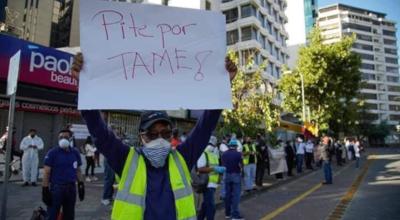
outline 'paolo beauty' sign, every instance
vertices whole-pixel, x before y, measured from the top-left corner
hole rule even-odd
[[[9,66],[9,61],[12,55],[19,50],[21,50],[20,72],[19,81],[25,83],[60,89],[73,91],[77,91],[77,80],[73,79],[70,72],[70,68],[73,61],[73,57],[71,54],[60,51],[29,42],[29,41],[22,40],[6,35],[0,34],[0,79],[7,79],[7,75]]]

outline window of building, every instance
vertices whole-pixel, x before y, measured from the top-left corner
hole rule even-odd
[[[361,93],[361,96],[365,99],[371,99],[376,100],[377,98],[377,94],[369,93]]]
[[[395,67],[386,67],[386,72],[393,73],[399,73],[399,68]]]
[[[388,95],[388,100],[391,101],[399,101],[399,96],[397,95]]]
[[[378,109],[378,105],[376,104],[370,103],[366,103],[364,104],[367,109],[373,110],[377,110]]]
[[[392,111],[400,111],[400,105],[389,105],[389,110]]]
[[[272,9],[273,13],[274,20],[277,22],[278,22],[278,14],[276,10]]]
[[[393,92],[400,92],[400,86],[390,86],[389,84],[388,89],[388,91]]]
[[[362,31],[371,32],[371,27],[366,26],[352,23],[343,23],[342,25],[342,29],[346,29],[349,28]]]
[[[265,27],[265,17],[259,10],[258,14],[258,18],[260,22],[262,27]]]
[[[271,14],[271,5],[268,0],[266,0],[265,8],[266,8],[269,14]]]
[[[384,44],[389,45],[396,46],[396,40],[386,39],[384,39]]]
[[[396,37],[395,34],[395,32],[394,31],[384,30],[383,31],[383,35],[392,36],[392,37]]]
[[[273,53],[271,52],[272,50],[271,51],[272,47],[272,43],[271,42],[267,40],[266,43],[266,48],[265,49],[271,54]]]
[[[387,76],[387,81],[390,82],[399,82],[399,77],[393,76]]]
[[[222,0],[222,3],[225,3],[233,1],[234,0]]]
[[[274,35],[276,40],[279,41],[278,37],[279,35],[278,29],[274,28]]]
[[[361,69],[374,70],[375,68],[376,67],[372,64],[370,64],[362,63],[361,65]]]
[[[276,78],[280,79],[280,67],[276,66],[275,69],[276,75],[275,73]]]
[[[207,0],[205,4],[206,11],[207,10],[211,10],[211,2],[210,2]]]
[[[253,5],[249,4],[247,5],[245,5],[241,6],[241,17],[244,18],[252,16],[257,16],[256,12],[256,8]]]
[[[359,52],[355,53],[359,55],[361,59],[372,60],[374,60],[374,55],[367,54],[361,53],[357,53]]]
[[[363,80],[376,80],[376,75],[374,74],[362,73],[361,75]]]
[[[385,53],[395,55],[397,55],[397,50],[395,49],[390,48],[386,48],[384,49]]]
[[[223,13],[226,17],[226,23],[230,23],[235,22],[238,18],[238,9],[236,8],[235,8],[228,10],[223,12]]]
[[[385,60],[387,63],[398,64],[398,59],[397,58],[393,58],[385,57]]]
[[[241,28],[241,35],[242,33],[241,40],[244,41],[250,40],[254,39],[252,40],[257,40],[257,31],[254,27],[250,26],[245,27]]]
[[[238,31],[236,28],[235,30],[229,31],[226,33],[227,39],[227,44],[230,45],[234,44],[238,42],[239,34],[238,36]]]
[[[364,83],[361,85],[362,90],[363,89],[367,89],[376,90],[377,87],[376,84]]]
[[[242,63],[243,65],[247,65],[253,62],[256,63],[257,63],[257,54],[254,49],[246,49],[248,50],[243,50],[242,53]]]
[[[371,51],[373,50],[373,46],[365,44],[357,43],[353,43],[352,47],[358,49],[367,50]]]
[[[276,47],[275,47],[274,55],[278,61],[279,59],[280,61],[280,56],[279,58],[280,53],[279,49]]]
[[[271,22],[267,21],[266,24],[266,29],[268,30],[269,34],[273,35],[272,34],[272,26]]]
[[[390,115],[389,118],[390,116],[390,120],[399,121],[400,121],[400,115]]]
[[[259,39],[261,41],[259,41],[263,48],[265,49],[266,47],[266,43],[265,39],[266,37],[264,35],[260,34]]]
[[[357,33],[356,36],[357,39],[367,41],[372,42],[372,36],[371,36],[360,34]]]
[[[273,75],[273,63],[269,62],[268,63],[267,72],[268,74]]]

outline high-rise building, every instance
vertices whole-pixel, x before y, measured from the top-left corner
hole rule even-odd
[[[319,25],[326,43],[338,42],[342,37],[354,34],[356,35],[356,40],[353,46],[352,50],[361,56],[362,64],[360,70],[364,84],[360,91],[361,95],[366,101],[366,106],[368,109],[368,114],[366,120],[376,124],[385,121],[393,125],[398,124],[400,120],[400,101],[399,66],[398,61],[396,31],[395,22],[386,19],[386,14],[342,4],[329,5],[319,9],[318,25]]]
[[[288,21],[285,27],[289,35],[289,37],[287,41],[289,58],[288,61],[288,66],[293,69],[295,65],[298,58],[298,54],[299,48],[307,43],[307,36],[315,25],[317,16],[317,0],[287,0],[287,7],[285,12],[288,17]]]
[[[222,0],[218,7],[226,17],[226,30],[228,49],[238,52],[240,62],[243,66],[248,63],[250,59],[254,57],[255,66],[246,71],[250,72],[255,71],[255,68],[267,60],[266,70],[263,73],[264,78],[268,80],[274,86],[281,75],[282,66],[287,63],[287,56],[286,42],[288,35],[284,26],[287,21],[284,11],[287,5],[286,0],[262,0],[258,1],[248,0]]]
[[[58,47],[69,46],[69,42],[72,16],[73,0],[19,0],[15,1],[7,1],[8,12],[13,16],[13,29],[9,31],[23,39],[27,40],[47,46]]]

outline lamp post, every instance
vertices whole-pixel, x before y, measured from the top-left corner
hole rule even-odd
[[[301,81],[301,86],[302,102],[302,117],[303,123],[304,123],[306,119],[305,114],[305,102],[304,87],[304,79],[303,74],[299,72]]]

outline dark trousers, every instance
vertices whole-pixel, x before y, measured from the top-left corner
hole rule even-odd
[[[103,193],[103,197],[101,198],[105,199],[112,200],[114,191],[113,185],[115,180],[115,176],[114,172],[111,168],[106,160],[104,160],[104,180]]]
[[[304,156],[303,154],[297,154],[296,156],[297,172],[297,173],[301,173],[302,171],[303,162]]]
[[[265,172],[266,167],[267,167],[265,162],[259,162],[258,164],[257,162],[256,169],[256,179],[255,181],[257,186],[262,186],[263,184],[263,180]]]
[[[342,165],[342,151],[340,150],[336,150],[336,157],[337,165],[340,166]]]
[[[313,169],[312,165],[313,153],[305,153],[305,159],[306,165],[306,169]]]
[[[323,161],[323,168],[325,180],[325,182],[331,184],[332,182],[332,170],[330,161]]]
[[[75,213],[76,191],[76,186],[75,182],[70,184],[62,185],[55,184],[51,184],[51,190],[50,188],[52,199],[52,205],[47,207],[48,216],[47,220],[56,220],[58,215],[62,207],[63,219],[68,220],[73,220],[74,218]]]
[[[86,170],[85,175],[88,176],[89,170],[91,167],[91,175],[94,176],[94,173],[95,163],[93,155],[92,157],[86,157]]]
[[[215,193],[216,189],[214,188],[207,188],[203,194],[203,201],[200,212],[199,213],[198,220],[202,220],[205,219],[210,220],[214,220],[214,218],[216,210],[215,205]]]
[[[225,214],[226,216],[230,216],[233,218],[239,218],[240,216],[239,207],[241,191],[241,177],[240,173],[226,173],[225,180],[225,188],[226,192],[225,199]]]
[[[287,157],[286,160],[287,165],[288,169],[288,175],[291,176],[293,175],[292,171],[294,164],[294,158],[292,157]]]

